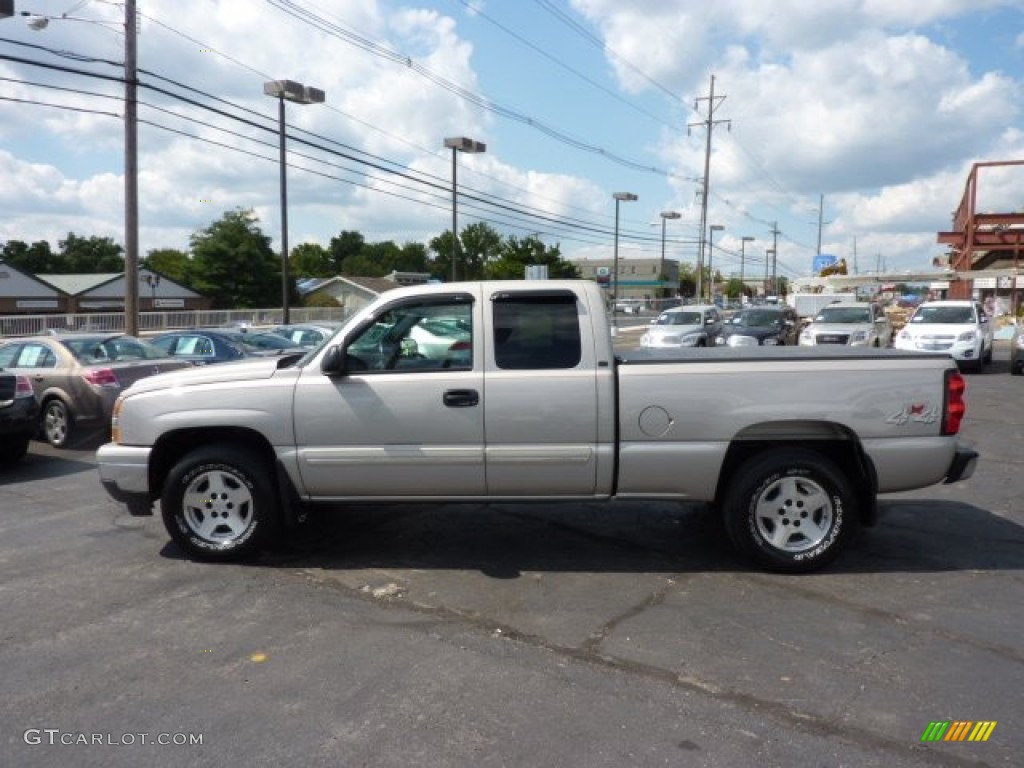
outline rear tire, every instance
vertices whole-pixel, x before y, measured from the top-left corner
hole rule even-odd
[[[254,557],[272,539],[279,527],[280,516],[273,471],[268,462],[251,450],[230,444],[219,444],[196,449],[184,456],[171,470],[166,480],[161,500],[163,523],[172,540],[190,556],[200,560],[227,562]]]
[[[790,573],[808,572],[821,568],[835,559],[854,537],[858,520],[858,500],[849,481],[833,462],[810,450],[783,448],[753,456],[734,473],[732,486],[724,496],[723,511],[727,531],[734,546],[743,554],[769,570]]]
[[[63,401],[58,398],[53,398],[44,405],[41,417],[42,434],[48,443],[55,448],[67,448],[74,430],[74,424],[68,408]]]

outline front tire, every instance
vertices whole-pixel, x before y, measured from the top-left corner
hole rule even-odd
[[[172,540],[192,558],[210,561],[235,561],[255,556],[271,539],[278,528],[279,514],[272,470],[267,461],[251,450],[228,444],[219,444],[196,449],[184,456],[171,470],[166,480],[161,500],[163,523]]]
[[[754,456],[742,465],[735,474],[733,485],[724,496],[723,511],[727,531],[734,546],[743,554],[769,570],[788,573],[802,573],[819,569],[835,559],[853,537],[857,527],[858,513],[857,497],[848,480],[834,463],[812,451],[801,449],[780,449]]]
[[[14,464],[19,461],[27,454],[31,438],[31,434],[25,434],[23,435],[12,435],[6,438],[4,442],[0,444],[0,464]]]

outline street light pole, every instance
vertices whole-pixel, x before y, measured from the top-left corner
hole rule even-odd
[[[662,232],[661,253],[658,280],[663,293],[663,287],[662,283],[665,272],[666,229],[666,220],[671,219],[675,220],[681,218],[681,213],[673,211],[664,211],[660,213],[662,225]]]
[[[452,235],[451,266],[452,282],[457,281],[457,258],[458,246],[457,213],[457,162],[456,158],[459,151],[473,154],[486,152],[486,144],[466,137],[448,137],[443,140],[444,147],[451,149],[452,161]]]
[[[288,324],[290,320],[289,302],[288,241],[288,218],[287,197],[285,100],[302,105],[321,103],[325,102],[325,94],[323,90],[288,80],[277,80],[264,82],[264,94],[279,99],[279,155],[280,177],[281,233],[281,275],[282,297],[282,324]]]
[[[770,258],[774,261],[775,249],[766,249],[766,262],[765,267],[764,290],[765,299],[767,298],[770,284],[769,277]]]
[[[741,265],[740,278],[742,295],[745,296],[745,279],[744,275],[745,263],[745,246],[746,242],[753,242],[755,238],[751,236],[741,236]]]
[[[624,192],[613,193],[613,198],[615,201],[615,220],[614,233],[613,266],[612,308],[613,326],[613,330],[617,330],[617,323],[616,308],[618,296],[619,268],[619,257],[618,253],[619,233],[619,207],[621,202],[637,201],[638,197],[635,193]]]
[[[719,225],[710,225],[708,239],[708,267],[709,271],[708,282],[708,299],[709,303],[713,303],[714,295],[713,251],[713,235],[715,231],[723,231],[725,226]]]

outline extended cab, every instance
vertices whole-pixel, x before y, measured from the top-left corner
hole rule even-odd
[[[313,503],[606,500],[614,498],[712,502],[722,513],[732,543],[767,569],[795,572],[812,570],[835,558],[860,524],[873,523],[877,494],[967,479],[978,457],[955,438],[965,411],[964,382],[952,361],[923,354],[829,348],[717,348],[679,352],[641,351],[616,359],[601,287],[586,281],[511,281],[428,285],[392,290],[354,316],[332,339],[303,356],[238,362],[149,377],[124,392],[113,409],[112,441],[98,449],[99,477],[109,493],[136,514],[150,514],[157,499],[172,539],[191,556],[217,561],[250,556],[284,532]]]

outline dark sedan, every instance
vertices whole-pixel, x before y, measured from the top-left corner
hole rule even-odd
[[[27,452],[30,440],[37,430],[38,424],[38,405],[30,382],[27,376],[0,369],[0,463],[13,463],[21,459]]]
[[[787,306],[760,306],[744,309],[738,312],[723,325],[722,330],[715,341],[716,345],[733,347],[752,346],[770,346],[797,345],[799,336],[799,319],[794,310]]]
[[[5,339],[0,345],[0,366],[28,377],[41,410],[41,433],[52,446],[60,448],[67,446],[77,428],[86,425],[108,429],[113,405],[120,392],[139,379],[166,371],[187,367],[192,363],[173,359],[163,351],[139,339],[119,333],[69,333],[46,336]]]
[[[149,341],[173,357],[188,360],[197,365],[221,363],[255,357],[274,356],[287,353],[306,351],[278,335],[274,334],[240,330],[235,328],[193,329],[169,332],[155,336]]]

